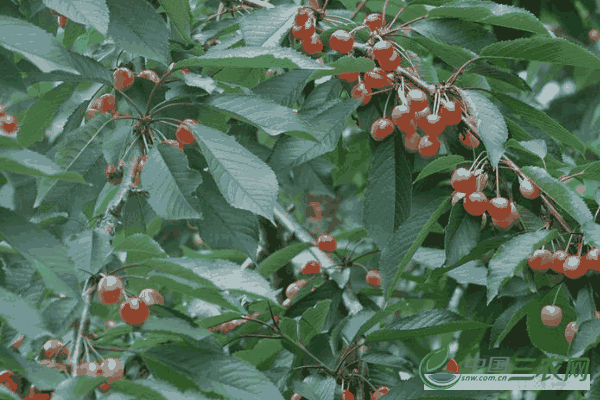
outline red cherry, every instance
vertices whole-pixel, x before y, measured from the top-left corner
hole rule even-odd
[[[371,90],[366,87],[364,83],[360,83],[355,86],[354,87],[351,92],[351,97],[355,99],[361,100],[365,104],[369,102],[371,98]]]
[[[301,395],[297,393],[293,393],[290,399],[291,400],[301,400],[302,398],[302,396]]]
[[[510,202],[508,199],[501,197],[495,197],[489,201],[487,212],[494,218],[500,221],[504,220],[510,216],[511,212]]]
[[[558,326],[562,318],[562,310],[560,307],[552,305],[547,305],[542,308],[541,313],[541,319],[544,325],[550,327],[554,327]]]
[[[600,35],[598,31],[599,30],[593,29],[591,30],[590,30],[588,34],[591,41],[597,41],[600,37]]]
[[[547,270],[552,265],[553,259],[552,253],[548,250],[537,249],[529,256],[528,260],[528,264],[532,269],[541,270]]]
[[[488,200],[484,193],[480,191],[476,191],[464,197],[463,202],[463,206],[465,210],[471,215],[476,216],[483,215],[487,209],[488,205]]]
[[[581,257],[576,255],[571,256],[567,257],[563,264],[563,269],[565,276],[571,279],[575,279],[579,278],[585,274],[588,270],[585,265],[581,264]]]
[[[401,131],[404,125],[410,124],[410,122],[414,117],[414,113],[411,111],[410,107],[404,104],[402,104],[397,106],[392,109],[391,116],[393,121],[398,127]]]
[[[387,76],[384,70],[376,67],[373,70],[365,72],[364,77],[364,82],[366,87],[370,88],[382,88],[391,85],[391,82]]]
[[[114,76],[114,86],[116,90],[122,91],[130,87],[133,83],[135,78],[135,74],[129,69],[124,67],[120,67],[115,70],[113,74]]]
[[[13,372],[6,370],[1,372],[0,373],[0,384],[15,393],[17,393],[19,388],[19,384],[16,381],[16,376]]]
[[[333,236],[327,233],[322,233],[318,235],[317,240],[317,246],[318,246],[320,250],[324,251],[329,252],[335,251],[337,248],[337,242]]]
[[[305,264],[305,265],[301,271],[302,273],[306,275],[311,274],[316,274],[321,273],[321,264],[316,261],[310,261]]]
[[[123,298],[124,294],[124,286],[123,282],[119,276],[113,275],[104,275],[98,284],[97,289],[98,296],[101,303],[109,305],[118,303]]]
[[[163,298],[160,292],[152,288],[147,288],[143,290],[142,290],[139,295],[138,297],[145,303],[149,306],[153,305],[162,304],[164,303]]]
[[[419,144],[421,140],[421,136],[417,133],[416,132],[411,134],[407,134],[404,140],[404,144],[406,149],[410,152],[417,152]]]
[[[107,93],[99,97],[100,104],[99,107],[100,112],[105,113],[110,111],[114,111],[116,100],[115,96],[113,94]]]
[[[441,100],[440,115],[445,126],[452,125],[457,125],[461,121],[462,117],[462,110],[459,102],[455,100],[451,101]]]
[[[342,400],[354,400],[354,395],[348,390],[342,390],[341,393]]]
[[[440,146],[440,142],[437,138],[426,135],[421,137],[420,141],[418,145],[418,151],[421,156],[426,157],[431,157],[437,154],[439,150]]]
[[[378,286],[381,285],[381,274],[379,270],[369,270],[366,275],[365,278],[366,283]]]
[[[376,389],[374,393],[372,393],[371,398],[371,400],[378,400],[385,395],[389,393],[390,389],[389,387],[385,386],[380,386],[380,387]]]
[[[314,33],[307,39],[303,40],[302,45],[303,49],[309,54],[313,54],[320,53],[323,49],[323,43],[319,35],[315,33]]]
[[[108,357],[103,360],[100,366],[100,372],[101,376],[108,378],[108,384],[115,382],[123,378],[124,374],[124,365],[122,361],[118,358],[114,357]]]
[[[341,79],[345,80],[349,82],[353,82],[357,80],[360,75],[360,72],[351,72],[347,73],[341,73],[337,76]]]
[[[451,186],[456,190],[463,193],[469,194],[474,192],[477,190],[476,185],[476,181],[477,179],[475,175],[471,173],[468,169],[461,167],[455,170],[452,175],[450,181]]]
[[[555,271],[561,273],[565,273],[563,265],[566,260],[569,256],[569,255],[566,251],[562,250],[556,250],[553,254],[553,260],[551,265],[550,268]]]
[[[393,71],[400,66],[402,58],[398,52],[394,49],[392,55],[388,58],[380,59],[376,60],[378,61],[381,68],[387,71]]]
[[[63,28],[67,21],[68,20],[64,17],[61,16],[57,17],[59,27],[62,28]]]
[[[150,314],[150,311],[147,304],[145,303],[136,296],[131,296],[122,302],[119,308],[119,313],[122,320],[127,323],[131,325],[139,325],[145,322],[148,318]]]
[[[307,281],[304,279],[302,279],[297,281],[290,284],[286,290],[286,297],[291,300],[300,290],[301,288],[307,284]]]
[[[3,131],[8,134],[12,133],[18,130],[19,125],[18,122],[17,118],[12,115],[5,115],[0,117],[0,130]]]
[[[1,104],[0,105],[0,116],[2,116],[6,115],[7,110],[5,105]]]
[[[313,22],[312,19],[308,19],[303,25],[296,25],[292,26],[292,33],[294,37],[298,39],[305,40],[310,39],[312,35],[316,32],[316,27]]]
[[[517,219],[519,215],[516,207],[513,202],[510,203],[511,211],[509,217],[508,217],[504,220],[496,220],[495,218],[491,218],[494,225],[502,228],[510,228],[510,227]]]
[[[539,191],[538,186],[534,184],[532,180],[528,178],[524,179],[520,178],[520,184],[519,188],[520,192],[523,196],[524,197],[528,199],[534,199],[539,196]]]
[[[571,342],[577,332],[577,325],[576,321],[571,321],[566,326],[564,335],[567,342]]]
[[[146,70],[142,70],[138,75],[138,77],[143,78],[150,80],[156,84],[158,84],[160,80],[160,78],[157,73],[151,70],[147,69]]]
[[[176,133],[177,139],[181,142],[185,144],[189,144],[194,142],[195,138],[190,128],[190,125],[199,125],[198,121],[191,119],[184,119],[178,127]]]
[[[480,143],[479,139],[477,139],[470,131],[465,134],[467,135],[460,133],[459,137],[462,143],[466,148],[470,149],[474,149],[478,147]]]
[[[424,110],[429,104],[428,98],[422,90],[418,89],[410,89],[406,95],[406,98],[411,109],[417,112]]]
[[[599,271],[600,271],[600,249],[596,247],[594,247],[589,250],[585,257],[585,263],[587,268],[592,270]]]
[[[389,60],[392,55],[393,55],[394,49],[392,42],[384,40],[378,42],[374,45],[372,49],[374,57],[379,61],[383,59],[384,60]]]
[[[100,364],[97,362],[82,362],[82,363],[78,365],[77,370],[76,372],[78,376],[84,376],[97,377],[101,376],[100,370]]]
[[[383,18],[382,14],[378,13],[372,13],[365,17],[363,21],[363,25],[368,27],[370,31],[375,31],[382,28],[383,26]]]
[[[298,10],[298,11],[295,17],[295,24],[300,26],[301,25],[302,25],[308,20],[310,15],[312,14],[312,10],[311,10],[307,7],[303,7]]]
[[[347,31],[343,30],[337,30],[331,34],[329,40],[329,44],[332,49],[340,53],[349,53],[352,49],[354,42],[354,36]]]
[[[190,70],[186,68],[182,69],[181,72],[185,75],[186,75],[190,73]]]
[[[374,139],[378,141],[382,140],[394,132],[394,124],[390,119],[384,118],[379,118],[372,124],[371,129],[371,135]]]
[[[437,138],[442,132],[446,128],[441,119],[440,115],[429,114],[425,118],[421,118],[418,125],[428,136]]]

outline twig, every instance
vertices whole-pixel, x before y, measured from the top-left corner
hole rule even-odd
[[[83,332],[86,320],[88,316],[90,305],[91,294],[95,288],[93,287],[88,290],[88,280],[84,286],[82,295],[84,300],[84,304],[77,335],[75,343],[75,347],[72,356],[71,360],[72,368],[72,376],[75,377],[77,376],[77,369],[79,354],[81,350],[81,343],[83,336]]]

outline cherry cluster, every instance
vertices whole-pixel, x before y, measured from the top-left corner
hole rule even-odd
[[[246,323],[250,320],[256,319],[259,315],[259,312],[254,312],[249,316],[243,315],[242,318],[224,322],[219,325],[212,327],[206,329],[210,331],[215,331],[219,332],[224,333],[228,332]]]
[[[321,52],[323,49],[323,42],[317,33],[316,35],[316,20],[314,11],[310,8],[306,6],[302,6],[298,11],[295,17],[295,23],[292,27],[291,31],[294,37],[301,40],[302,48],[309,54],[313,54]]]
[[[12,115],[6,115],[7,109],[3,104],[0,104],[0,134],[5,135],[9,135],[15,133],[19,128],[18,121],[16,117]]]
[[[562,319],[562,309],[558,306],[553,304],[544,306],[541,310],[541,319],[544,325],[548,327],[555,327],[559,325]],[[565,330],[564,335],[567,342],[571,342],[577,332],[577,321],[572,321],[567,324]],[[596,311],[594,315],[600,321],[600,311]]]
[[[571,279],[576,279],[581,277],[589,270],[594,270],[600,272],[600,249],[596,247],[591,247],[585,256],[578,255],[572,255],[564,250],[557,250],[553,252],[543,248],[535,250],[528,258],[528,265],[533,269],[541,271],[545,271],[549,269],[562,274]]]
[[[161,294],[157,290],[150,288],[142,290],[138,296],[133,296],[125,297],[125,291],[124,284],[119,276],[102,274],[102,277],[98,284],[97,289],[98,297],[101,303],[108,305],[113,305],[123,300],[119,307],[119,314],[122,320],[131,325],[141,325],[147,320],[150,314],[149,306],[157,304],[163,304],[163,299]]]

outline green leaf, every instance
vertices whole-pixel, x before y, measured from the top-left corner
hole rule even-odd
[[[85,396],[89,393],[94,391],[97,386],[107,381],[108,378],[102,377],[98,377],[94,378],[85,376],[78,376],[76,377],[71,377],[61,382],[56,388],[54,392],[53,398],[64,400],[78,400]]]
[[[141,178],[144,189],[149,191],[148,203],[160,217],[167,219],[183,219],[187,218],[198,219],[202,217],[200,205],[194,193],[196,189],[202,182],[202,178],[200,172],[190,169],[186,158],[181,151],[168,144],[156,144],[151,150],[148,156],[148,160],[141,173]]]
[[[127,395],[136,397],[140,397],[149,400],[169,400],[161,394],[137,382],[125,379],[121,379],[121,380],[110,384],[111,392],[115,392],[120,393]]]
[[[307,377],[302,381],[294,380],[293,383],[294,392],[299,394],[308,400],[334,400],[336,391],[339,387],[334,378],[330,376],[324,377],[312,375]]]
[[[415,183],[423,179],[436,173],[445,172],[450,172],[454,170],[456,166],[464,161],[463,157],[459,155],[448,155],[437,158],[425,165],[417,177],[414,182]]]
[[[142,327],[143,331],[157,331],[168,332],[173,334],[184,335],[196,340],[200,340],[212,334],[207,330],[193,326],[183,320],[175,318],[161,318],[159,319],[151,319],[144,323]]]
[[[116,237],[113,242],[113,251],[122,251],[127,252],[127,264],[139,263],[152,258],[164,258],[168,257],[164,249],[162,249],[159,243],[147,235],[143,234],[135,234],[120,240]]]
[[[103,1],[99,3],[94,0],[79,0],[76,2],[66,3],[60,0],[44,0],[45,6],[63,15],[74,22],[76,22],[87,26],[91,26],[101,33],[106,36],[109,28],[109,9]]]
[[[397,340],[401,340],[411,338],[418,338],[452,332],[484,328],[489,326],[488,324],[468,319],[452,311],[443,309],[434,309],[421,311],[415,315],[397,320],[385,329],[381,329],[366,336],[366,343],[373,342]]]
[[[589,221],[580,226],[585,236],[586,243],[590,244],[596,247],[600,247],[600,224],[596,223],[593,221]]]
[[[508,69],[504,69],[497,66],[492,67],[485,65],[477,65],[469,67],[469,71],[483,76],[487,78],[497,79],[503,83],[509,84],[522,91],[531,92],[532,90],[525,80],[521,78],[513,72]]]
[[[479,241],[481,231],[479,218],[474,217],[470,215],[465,211],[463,206],[459,203],[452,208],[448,224],[445,229],[444,242],[445,253],[446,259],[445,263],[451,265],[455,263],[462,257],[470,253]]]
[[[542,230],[518,235],[500,246],[491,259],[489,263],[487,285],[487,304],[489,305],[497,295],[501,286],[511,278],[519,268],[523,268],[526,264],[529,256],[538,248],[542,245],[548,242],[557,235],[557,231]]]
[[[50,335],[43,322],[42,317],[36,309],[28,304],[17,295],[0,287],[0,300],[3,306],[0,309],[0,314],[4,320],[19,332],[26,332],[28,336],[34,339],[44,335]]]
[[[169,65],[169,49],[168,40],[170,36],[167,26],[161,15],[148,3],[142,0],[107,0],[110,18],[110,24],[108,27],[108,36],[114,40],[117,46],[134,54],[144,56],[151,59],[157,60],[165,65]]]
[[[598,70],[599,66],[600,58],[580,45],[566,39],[535,36],[535,37],[519,39],[495,43],[481,50],[480,56],[486,58],[497,58],[520,59],[545,62],[561,66],[567,65]]]
[[[315,307],[310,308],[303,313],[299,323],[299,332],[301,343],[310,343],[313,337],[322,332],[323,325],[328,314],[331,302],[331,300],[326,300],[322,301],[319,301]]]
[[[296,256],[308,248],[312,247],[312,244],[308,243],[295,243],[275,252],[262,262],[259,268],[259,273],[264,276],[268,276],[272,274],[289,262]]]
[[[281,106],[286,107],[293,107],[294,103],[299,99],[309,77],[311,72],[307,70],[291,70],[273,77],[252,89],[253,93],[275,102]],[[262,119],[253,119],[253,123],[262,125]],[[246,111],[240,108],[240,111]],[[285,112],[289,111],[285,108]],[[271,129],[269,126],[267,129]],[[307,102],[306,104],[311,104]]]
[[[379,311],[374,315],[370,319],[364,323],[356,333],[354,337],[365,334],[367,332],[376,325],[383,320],[393,313],[406,307],[406,303],[402,302],[394,304],[389,305],[384,309]]]
[[[548,32],[542,23],[530,12],[521,8],[499,4],[489,1],[466,1],[457,3],[445,5],[433,9],[428,12],[428,18],[457,18],[462,20],[494,25],[536,33],[541,34],[548,35]]]
[[[330,70],[334,68],[327,66],[322,66],[309,57],[297,51],[290,48],[274,47],[243,47],[233,49],[211,52],[199,57],[187,59],[178,63],[179,68],[195,67],[200,66],[217,68],[232,67],[244,69],[245,68],[276,68],[274,67],[293,69],[326,70]]]
[[[577,322],[580,323],[587,320],[591,320],[595,318],[596,306],[593,297],[594,293],[589,284],[579,290],[577,297],[575,306],[575,310],[577,315]]]
[[[372,158],[372,166],[368,173],[368,178],[363,211],[363,223],[378,247],[383,248],[390,236],[404,223],[409,219],[412,207],[412,176],[413,164],[407,153],[400,136],[395,136],[377,146]]]
[[[355,229],[349,230],[336,235],[335,234],[335,238],[338,242],[342,240],[347,240],[351,242],[355,242],[360,240],[361,239],[368,237],[368,231],[364,228],[357,228]]]
[[[577,332],[573,340],[570,344],[568,355],[570,357],[581,357],[589,350],[597,346],[600,341],[600,336],[598,333],[600,330],[600,320],[594,318],[581,322],[577,321]]]
[[[505,104],[512,109],[513,112],[519,115],[529,123],[541,129],[547,134],[561,143],[566,146],[575,149],[584,155],[586,152],[586,145],[579,137],[566,129],[555,120],[542,111],[536,109],[527,104],[507,95],[495,93],[494,95]]]
[[[67,255],[67,250],[59,240],[48,232],[29,222],[22,216],[5,208],[0,208],[0,231],[4,236],[4,240],[19,251],[39,271],[46,286],[57,292],[64,292],[68,298],[80,299],[80,290],[77,276],[74,272],[74,267]]]
[[[487,97],[475,91],[467,90],[462,91],[462,92],[477,119],[478,135],[482,140],[487,151],[490,162],[495,169],[505,151],[504,144],[508,138],[508,132],[504,118],[497,106],[490,101]]]
[[[269,166],[230,137],[217,130],[204,126],[194,125],[193,127],[197,136],[202,152],[208,163],[210,171],[221,193],[228,203],[234,207],[249,211],[262,216],[273,222],[273,213],[276,202],[276,198],[278,191],[278,183],[274,172]]]
[[[188,1],[180,0],[159,0],[159,2],[166,12],[171,23],[171,31],[176,32],[178,39],[185,44],[193,44],[192,40],[190,39],[191,29],[191,25],[193,18],[191,11],[190,4]]]
[[[82,175],[75,172],[62,172],[59,166],[45,156],[27,149],[14,149],[2,148],[0,151],[0,171],[8,171],[25,175],[45,177],[54,180],[62,180],[67,182],[80,183],[86,183]]]
[[[439,40],[432,39],[424,36],[425,37],[411,37],[411,41],[412,41],[421,46],[434,55],[442,60],[453,68],[458,69],[468,61],[476,57],[477,54],[461,46],[448,44]],[[420,31],[427,32],[418,25],[423,21],[419,21],[411,27],[417,32],[422,33]]]
[[[518,298],[516,302],[502,313],[494,323],[491,332],[490,341],[493,345],[494,348],[498,348],[501,342],[521,319],[526,316],[529,310],[529,306],[536,297],[536,294],[532,293],[524,297]],[[533,304],[537,304],[535,301]]]
[[[253,365],[258,369],[266,372],[280,352],[284,349],[280,340],[274,339],[261,339],[252,349],[242,350],[233,353],[233,356]]]
[[[258,9],[240,19],[239,24],[246,46],[259,47],[275,47],[279,46],[288,33],[295,16],[299,7],[296,5],[287,5],[279,5],[269,9]]]
[[[199,259],[222,259],[227,260],[238,263],[241,263],[247,259],[248,257],[246,253],[240,251],[227,249],[223,250],[217,250],[201,251],[201,252],[193,250],[186,246],[182,246],[181,248],[184,257]]]
[[[593,222],[593,217],[586,204],[578,193],[568,187],[566,184],[551,176],[542,168],[531,166],[527,166],[522,169],[525,175],[531,178],[536,184],[544,192],[558,205],[582,226],[589,222]]]
[[[325,76],[334,75],[339,75],[340,73],[357,72],[365,72],[371,70],[375,67],[373,60],[362,57],[358,57],[356,58],[348,56],[344,56],[329,64],[328,65],[334,69],[330,70],[322,70],[313,72],[309,79],[309,81],[315,80]]]

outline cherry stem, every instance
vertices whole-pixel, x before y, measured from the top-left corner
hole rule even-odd
[[[385,1],[382,8],[382,24],[381,28],[383,28],[386,24],[385,25],[386,9],[389,2],[389,0],[385,0]]]
[[[495,197],[500,197],[499,188],[499,170],[500,169],[496,168],[496,188],[497,196]]]
[[[449,86],[453,84],[458,77],[464,70],[469,64],[480,59],[480,58],[481,57],[477,56],[474,58],[469,60],[461,66],[457,72],[456,72],[446,81],[445,86]]]
[[[384,109],[383,117],[385,118],[386,117],[387,107],[390,99],[393,92],[391,90],[390,93],[389,92],[388,97],[385,104]]]
[[[122,90],[118,90],[119,92],[138,113],[138,117],[142,117],[143,115],[142,111],[138,108],[130,97],[125,94]]]
[[[393,19],[389,25],[390,29],[396,21],[401,12],[403,11],[405,7],[404,7],[400,9]]]
[[[244,319],[243,320],[255,322],[267,327],[273,330],[274,332],[279,333],[274,327],[265,322],[247,317],[241,316],[240,319]]]
[[[565,250],[568,254],[570,244],[573,237],[573,234],[571,234],[568,241],[566,246]]]
[[[151,128],[153,129],[157,132],[158,132],[162,139],[162,141],[168,140],[166,138],[166,137],[158,128],[154,127],[155,128]]]
[[[88,339],[84,339],[87,341],[90,348],[95,355],[100,358],[101,362],[100,360],[101,363],[104,359],[97,351],[94,346],[90,343]]]
[[[90,361],[89,356],[89,351],[87,343],[87,340],[84,340],[83,343],[84,344],[85,356],[86,362],[88,362]]]
[[[562,288],[563,284],[562,282],[559,286],[559,287],[555,295],[552,305],[554,306],[556,301],[561,288]]]
[[[87,319],[90,307],[91,294],[95,288],[93,286],[91,291],[88,290],[88,286],[89,280],[86,280],[84,287],[82,296],[84,299],[84,303],[78,331],[75,343],[75,347],[72,355],[71,362],[73,366],[72,377],[77,377],[77,370],[76,366],[78,365],[79,354],[81,350],[81,343],[83,336],[84,327]]]
[[[348,33],[352,34],[356,31],[368,28],[367,26],[357,26],[357,27],[353,29]]]
[[[600,204],[596,211],[594,215],[594,220],[596,219],[600,211]]]
[[[118,272],[120,272],[128,268],[137,267],[141,266],[141,264],[137,263],[132,263],[134,264],[127,265],[117,269],[109,273],[109,275],[114,275]]]
[[[379,253],[379,250],[375,250],[361,255],[350,261],[352,264],[356,262],[356,260],[357,260],[363,257],[370,255]]]
[[[411,24],[418,21],[423,19],[428,18],[428,15],[424,15],[416,18],[401,25],[397,28],[387,33],[387,34],[391,34],[395,32],[399,31]]]

